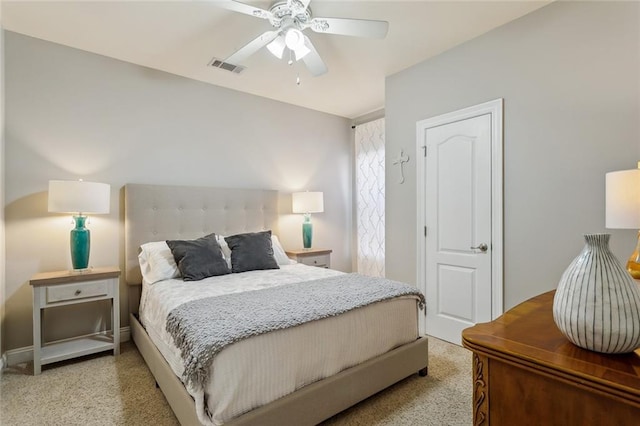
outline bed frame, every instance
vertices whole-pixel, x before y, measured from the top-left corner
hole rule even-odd
[[[153,185],[128,184],[124,186],[125,226],[125,274],[129,290],[129,304],[131,336],[181,425],[200,425],[193,399],[150,339],[137,317],[141,288],[141,275],[137,258],[140,245],[146,242],[170,239],[193,239],[212,232],[224,235],[270,229],[278,233],[278,191]],[[428,342],[425,336],[337,374],[304,387],[288,395],[236,418],[226,425],[315,425],[389,386],[417,372],[427,375]]]

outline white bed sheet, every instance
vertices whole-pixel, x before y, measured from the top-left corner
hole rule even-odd
[[[194,398],[198,417],[203,424],[221,425],[237,416],[288,394],[304,386],[377,356],[405,343],[415,340],[418,336],[416,298],[402,297],[351,311],[341,315],[254,337],[230,345],[218,354],[213,363],[209,383],[203,391],[186,388]],[[143,283],[139,313],[141,321],[150,336],[177,376],[181,377],[184,368],[179,351],[165,328],[166,318],[171,310],[181,304],[195,299],[263,288],[338,275],[342,272],[298,264],[283,266],[278,270],[255,271],[209,278],[198,282],[184,282],[178,278],[150,284]]]

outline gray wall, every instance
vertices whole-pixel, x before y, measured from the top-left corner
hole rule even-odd
[[[504,284],[505,309],[542,292],[555,288],[563,271],[583,247],[583,233],[604,232],[604,175],[609,171],[635,168],[640,151],[640,3],[556,2],[436,57],[386,78],[386,104],[387,160],[391,160],[402,149],[415,153],[417,121],[498,98],[504,98]],[[416,154],[405,166],[406,182],[402,186],[394,182],[395,165],[387,164],[386,210],[386,269],[388,277],[414,283],[416,279],[416,184]],[[626,261],[635,244],[635,231],[612,230],[611,246],[615,254]]]
[[[351,271],[351,132],[349,120],[198,82],[5,31],[6,99],[6,289],[4,351],[31,345],[31,289],[27,281],[36,272],[70,268],[69,243],[70,217],[47,213],[47,189],[49,179],[83,179],[111,184],[112,189],[111,214],[91,217],[92,246],[90,265],[123,265],[123,240],[119,190],[126,183],[144,183],[277,189],[286,194],[303,189],[325,191],[325,213],[314,215],[314,246],[334,249],[331,266],[346,271]],[[54,325],[45,331],[47,339],[63,338],[78,332],[89,332],[100,325],[93,320],[95,307],[78,305],[73,310],[58,308],[47,315],[47,322]],[[301,248],[301,216],[286,213],[279,224],[284,248]],[[126,288],[121,282],[122,318],[124,326],[128,324]],[[290,213],[290,197],[284,196],[281,209]]]

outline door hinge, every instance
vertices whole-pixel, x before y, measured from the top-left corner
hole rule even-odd
[[[426,145],[422,146],[424,155],[425,158],[427,155],[427,147]]]
[[[424,226],[424,235],[426,238],[427,234],[427,226]]]

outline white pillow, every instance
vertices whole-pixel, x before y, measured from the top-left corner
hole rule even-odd
[[[221,249],[223,257],[226,261],[229,268],[230,269],[232,268],[231,261],[231,249],[229,248],[224,236],[223,236],[216,234],[216,239]]]
[[[278,237],[272,234],[272,245],[274,253],[274,257],[278,265],[288,265],[296,263],[294,260],[288,258],[286,254],[284,249],[279,241]]]
[[[180,273],[171,251],[165,241],[159,241],[146,243],[140,246],[141,251],[138,257],[142,275],[146,282],[150,284],[163,280],[179,277]]]
[[[271,239],[274,253],[274,257],[278,265],[289,265],[297,262],[287,257],[284,249],[279,241],[278,237],[272,234]],[[217,240],[220,246],[224,257],[228,265],[231,269],[231,250],[226,242],[225,237],[216,234]]]

